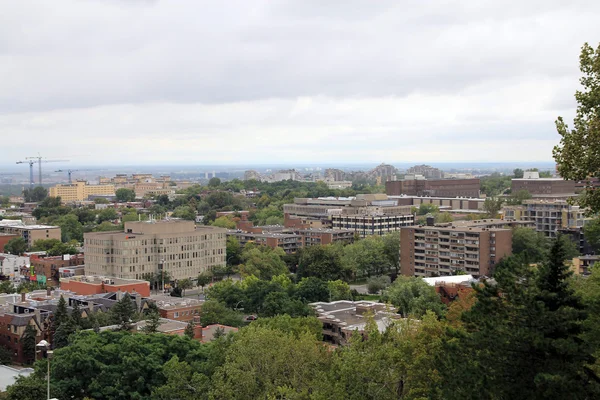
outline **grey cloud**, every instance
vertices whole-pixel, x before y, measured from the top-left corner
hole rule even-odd
[[[411,93],[455,93],[490,79],[530,75],[560,77],[578,73],[574,60],[583,41],[598,38],[600,3],[552,1],[505,2],[455,1],[441,3],[384,1],[233,1],[222,3],[203,1],[63,1],[49,3],[25,1],[6,3],[0,6],[0,76],[10,78],[0,80],[0,113],[144,102],[215,103],[321,95],[339,97],[405,96]]]

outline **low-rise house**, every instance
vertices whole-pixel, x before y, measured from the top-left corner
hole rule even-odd
[[[579,275],[583,275],[585,276],[591,274],[590,268],[596,264],[600,265],[600,255],[584,255],[572,259],[572,266],[571,268],[575,274]]]
[[[150,286],[149,282],[144,280],[128,279],[100,276],[76,276],[60,279],[60,285],[63,290],[67,290],[80,295],[88,295],[106,293],[126,292],[132,294],[138,294],[144,297],[150,297]]]
[[[160,295],[155,295],[150,297],[150,300],[155,303],[162,318],[186,322],[188,322],[201,314],[202,306],[205,301],[191,298],[183,298]]]

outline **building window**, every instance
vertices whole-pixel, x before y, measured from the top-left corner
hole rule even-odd
[[[179,312],[174,312],[174,318],[178,318],[179,316]]]

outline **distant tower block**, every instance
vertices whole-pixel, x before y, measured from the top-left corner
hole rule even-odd
[[[209,173],[207,172],[205,172],[205,179],[207,179],[208,181],[209,177]]]
[[[217,177],[216,176],[216,171],[213,170],[212,175],[213,178]]]

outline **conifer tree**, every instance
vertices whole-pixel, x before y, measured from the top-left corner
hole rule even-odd
[[[193,320],[190,320],[188,324],[185,329],[184,334],[191,339],[194,339],[195,334],[194,333],[195,328],[195,324]]]

